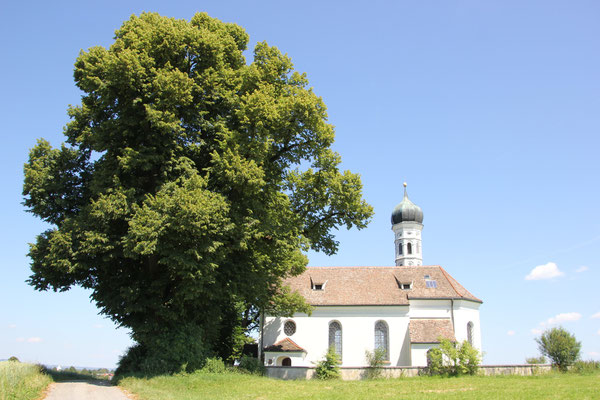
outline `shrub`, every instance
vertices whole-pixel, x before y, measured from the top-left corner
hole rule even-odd
[[[596,361],[592,360],[584,361],[581,360],[574,362],[570,371],[579,374],[594,374],[600,372],[600,361]]]
[[[243,356],[240,360],[239,369],[256,375],[265,375],[266,369],[261,360],[255,357],[247,356]]]
[[[366,358],[369,365],[368,369],[366,371],[366,379],[372,379],[380,377],[382,373],[382,368],[386,361],[386,353],[385,349],[379,348],[371,352],[367,350],[365,353]]]
[[[439,348],[435,348],[428,351],[428,372],[432,375],[445,375],[449,376],[472,375],[476,374],[481,358],[479,351],[466,341],[461,343],[453,342],[447,339],[440,338],[440,343]]]
[[[444,367],[442,350],[438,348],[431,348],[427,353],[427,370],[430,375],[441,375],[445,373]]]
[[[338,379],[340,375],[339,367],[340,363],[339,357],[335,351],[335,349],[332,345],[328,350],[325,356],[324,360],[318,362],[316,366],[316,375],[318,379]]]
[[[581,342],[577,342],[576,338],[562,327],[557,327],[545,331],[536,341],[538,344],[540,352],[551,360],[553,365],[563,372],[578,359],[581,347]]]
[[[479,351],[475,348],[467,341],[463,341],[460,345],[458,354],[459,362],[459,375],[474,375],[477,373],[478,367],[481,361],[481,357]]]
[[[209,354],[203,341],[201,335],[193,325],[181,325],[176,328],[168,329],[147,337],[145,342],[136,344],[129,348],[121,358],[115,375],[140,373],[149,376],[164,374],[195,371],[203,366]]]
[[[226,368],[224,363],[222,359],[218,357],[214,357],[216,358],[210,358],[206,359],[206,362],[204,366],[201,371],[205,373],[225,373],[227,369]]]
[[[541,357],[532,357],[526,358],[526,363],[529,364],[545,364],[547,363],[547,359],[543,356],[539,356]]]
[[[14,356],[12,356],[7,360],[9,361],[16,362],[20,362],[18,358]]]

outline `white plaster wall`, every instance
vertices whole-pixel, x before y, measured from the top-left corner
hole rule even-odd
[[[316,307],[310,317],[304,314],[297,314],[292,318],[266,317],[263,332],[263,346],[269,346],[287,337],[283,331],[283,325],[286,320],[291,319],[296,323],[296,332],[289,338],[307,351],[306,357],[297,361],[301,364],[295,364],[296,359],[291,360],[294,366],[313,366],[324,357],[328,347],[329,323],[336,320],[342,325],[342,366],[366,366],[365,351],[372,351],[374,347],[374,333],[375,323],[381,319],[388,324],[388,336],[390,351],[390,366],[405,366],[410,365],[410,343],[408,337],[408,306],[379,306],[375,307],[357,306],[341,307]]]
[[[282,366],[282,360],[288,357],[291,359],[291,366],[306,366],[305,364],[306,353],[298,352],[265,352],[265,365],[270,366]],[[268,363],[270,359],[271,363]]]
[[[460,342],[467,339],[467,325],[470,321],[474,323],[473,336],[473,344],[480,352],[482,351],[481,336],[481,330],[479,312],[480,303],[466,300],[413,300],[410,300],[410,310],[409,314],[411,318],[452,318],[453,313],[454,322],[455,338]],[[454,308],[452,313],[452,306]]]
[[[481,335],[481,330],[479,312],[480,303],[463,300],[455,300],[454,305],[455,331],[456,339],[460,342],[467,339],[467,325],[470,321],[474,323],[473,336],[473,346],[481,352],[482,350]]]
[[[426,351],[434,345],[414,344],[411,349],[408,327],[410,318],[452,318],[452,300],[410,300],[410,306],[382,306],[372,307],[358,306],[316,307],[312,315],[298,314],[292,318],[278,318],[266,316],[263,333],[263,346],[267,347],[287,337],[283,331],[283,325],[286,320],[291,319],[296,323],[296,332],[289,338],[306,350],[306,354],[290,356],[293,366],[313,366],[324,357],[328,347],[329,323],[337,320],[342,326],[342,336],[343,350],[342,365],[349,367],[366,366],[365,350],[372,351],[374,346],[374,329],[376,321],[383,320],[388,324],[388,337],[390,349],[390,366],[426,366]],[[456,340],[462,341],[467,339],[467,323],[471,320],[474,324],[474,346],[482,352],[479,312],[480,303],[463,300],[454,300],[454,319]],[[277,365],[277,357],[270,356],[273,361],[273,365]],[[269,362],[266,356],[265,365]]]
[[[410,312],[409,314],[410,318],[451,318],[451,300],[420,300],[410,299]]]
[[[430,344],[416,343],[411,345],[411,358],[412,366],[416,366],[423,367],[427,366],[427,353],[429,349],[434,348],[439,346],[436,344]]]

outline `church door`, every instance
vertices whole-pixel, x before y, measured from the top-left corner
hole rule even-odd
[[[282,366],[291,366],[291,359],[288,357],[287,357],[282,360]]]

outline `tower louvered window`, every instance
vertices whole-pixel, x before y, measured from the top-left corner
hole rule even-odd
[[[340,323],[336,321],[330,323],[329,328],[329,347],[334,347],[336,353],[339,357],[341,362],[342,358],[342,329]]]
[[[374,349],[382,349],[385,355],[385,359],[389,361],[389,354],[388,329],[387,324],[383,321],[378,321],[375,325],[375,344]]]

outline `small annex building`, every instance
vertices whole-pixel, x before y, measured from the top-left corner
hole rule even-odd
[[[423,213],[420,207],[409,201],[405,185],[404,200],[394,208],[392,215],[396,261],[394,267],[308,267],[301,275],[287,279],[285,283],[305,298],[315,308],[310,316],[299,313],[290,318],[265,316],[261,322],[259,344],[266,366],[293,366],[312,367],[323,358],[329,347],[333,346],[341,359],[343,367],[367,367],[366,352],[379,348],[385,351],[388,366],[427,366],[427,350],[438,346],[440,337],[460,341],[467,340],[481,352],[481,342],[479,310],[482,301],[467,290],[439,265],[422,266],[422,243]]]

